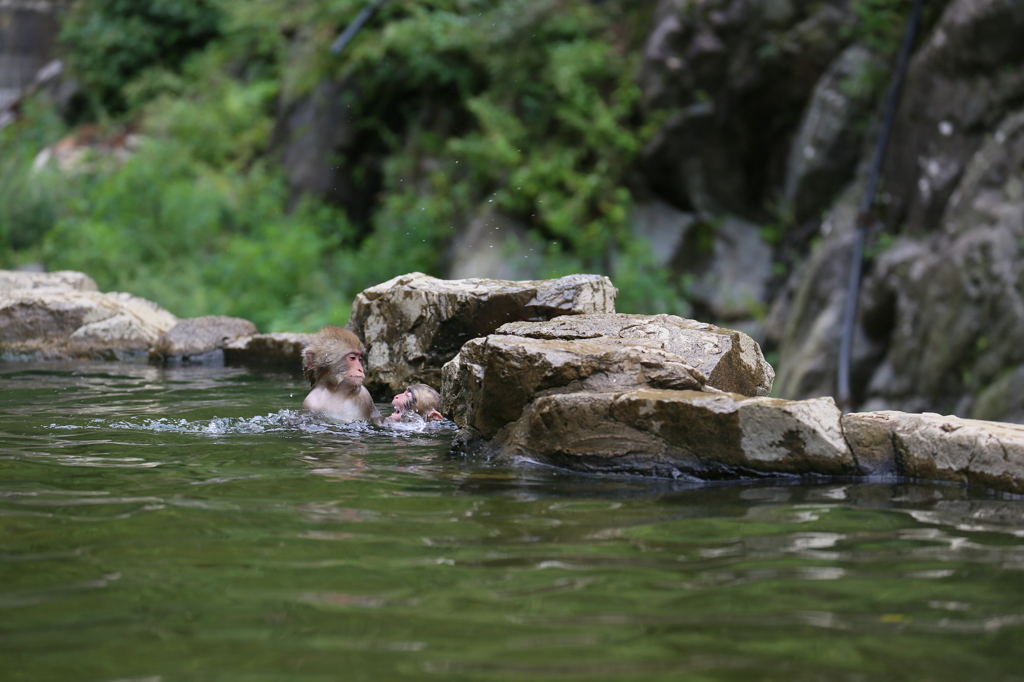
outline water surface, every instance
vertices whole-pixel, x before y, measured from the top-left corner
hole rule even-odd
[[[299,411],[305,390],[297,373],[239,368],[155,368],[139,363],[0,363],[0,679],[9,681],[334,680],[1024,680],[1024,501],[978,489],[928,484],[831,482],[690,487],[649,480],[588,477],[529,467],[505,468],[447,455],[454,428],[450,423],[396,427],[338,426]]]

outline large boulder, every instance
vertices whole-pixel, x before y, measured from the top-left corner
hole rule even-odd
[[[504,425],[518,418],[524,409],[539,393],[556,390],[613,390],[625,387],[645,386],[699,390],[707,384],[706,376],[686,362],[684,357],[661,349],[659,343],[625,339],[537,339],[499,333],[486,338],[470,340],[446,368],[443,412],[459,423],[474,427],[485,437],[491,437]],[[456,383],[474,387],[469,393],[459,390],[448,378],[449,371]]]
[[[941,218],[942,229],[927,234],[909,233],[890,240],[866,271],[859,304],[859,323],[855,329],[853,386],[859,407],[867,410],[938,411],[969,415],[976,400],[985,400],[977,415],[1000,420],[1021,420],[1011,402],[998,400],[1006,373],[1024,363],[1024,349],[1018,341],[1024,331],[1024,266],[1019,257],[1024,228],[1024,116],[1024,109],[1008,116],[971,159]],[[833,393],[841,311],[844,304],[854,219],[852,191],[834,206],[823,226],[824,238],[800,271],[779,343],[780,372],[777,395],[791,400]]]
[[[545,399],[563,395],[548,406],[567,400],[574,410],[592,412],[585,423],[596,425],[606,419],[608,399],[642,389],[673,393],[696,391],[764,396],[770,391],[774,373],[755,342],[743,333],[669,315],[594,314],[560,318],[545,322],[520,322],[503,325],[493,334],[467,342],[457,356],[443,368],[442,411],[463,428],[459,446],[471,451],[510,452],[525,446],[516,439],[529,435],[524,430]],[[566,429],[564,438],[572,440],[573,434]]]
[[[99,293],[91,279],[79,273],[17,273],[3,272],[0,277],[0,357],[7,359],[121,358],[142,355],[164,333],[178,322],[176,317],[156,304],[125,293]]]
[[[365,385],[377,396],[400,392],[410,384],[421,383],[441,387],[441,367],[455,356],[467,341],[493,332],[507,322],[530,320],[540,321],[562,316],[612,312],[617,291],[608,278],[596,275],[573,275],[553,280],[512,281],[484,279],[442,280],[419,273],[410,273],[368,289],[357,295],[348,325],[364,342],[367,348]]]
[[[1024,347],[1018,342],[1024,332],[1024,269],[1020,257],[1024,228],[1024,92],[1024,0],[950,0],[912,58],[891,138],[877,208],[895,237],[870,238],[855,339],[852,377],[855,405],[866,410],[932,411],[1022,421],[1021,411],[1007,395],[1012,383],[1005,376],[1024,363]],[[778,395],[791,400],[834,392],[840,311],[844,302],[854,212],[848,209],[861,192],[848,192],[836,201],[823,227],[821,240],[794,283],[772,308],[786,310],[785,321],[773,328],[779,347]]]

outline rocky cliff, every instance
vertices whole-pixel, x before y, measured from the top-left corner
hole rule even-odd
[[[867,167],[878,132],[879,109],[895,60],[869,36],[850,29],[864,24],[855,4],[713,0],[695,3],[666,0],[659,4],[640,76],[648,106],[674,112],[645,152],[644,171],[662,215],[675,213],[680,228],[665,245],[675,251],[670,263],[701,278],[729,270],[726,245],[739,239],[723,228],[723,215],[748,221],[747,234],[771,243],[769,273],[752,267],[733,269],[741,275],[693,290],[708,319],[749,325],[771,353],[779,372],[774,394],[791,400],[835,394],[839,338],[852,243]],[[875,211],[880,221],[870,233],[854,341],[852,379],[855,402],[863,409],[924,410],[1011,421],[1024,420],[1024,400],[1014,388],[1024,380],[1024,274],[1020,257],[1024,232],[1024,0],[953,0],[929,5],[911,57],[886,154]],[[753,280],[744,306],[721,306],[722,289]],[[692,225],[712,225],[702,256]]]

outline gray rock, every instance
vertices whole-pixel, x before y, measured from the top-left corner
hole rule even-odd
[[[1002,375],[980,392],[971,408],[970,415],[972,419],[1010,422],[1024,425],[1024,366],[1018,366],[1012,370]]]
[[[1024,0],[952,0],[911,60],[883,174],[886,179],[886,191],[893,197],[892,222],[905,224],[912,230],[926,231],[941,223],[946,206],[971,158],[1003,118],[1020,104],[1024,91]]]
[[[361,217],[369,200],[350,173],[355,164],[338,162],[356,154],[357,138],[351,120],[351,111],[343,99],[347,87],[325,79],[301,97],[287,102],[283,92],[275,133],[275,143],[281,150],[282,165],[290,186],[296,195],[308,194],[325,197],[341,205],[351,208]]]
[[[793,289],[787,292],[785,321],[774,327],[782,332],[781,338],[771,340],[778,342],[779,374],[774,394],[782,398],[795,400],[835,394],[837,390],[836,371],[843,315],[845,306],[854,233],[862,184],[856,182],[849,185],[833,206],[821,226],[821,241],[795,275]],[[884,352],[884,340],[867,333],[863,319],[866,314],[863,310],[854,330],[851,384],[859,396]],[[883,337],[888,333],[888,328],[876,332]]]
[[[856,458],[880,462],[891,457],[900,475],[911,478],[974,484],[1018,494],[1024,493],[1024,426],[958,418],[930,413],[920,414],[887,411],[844,415],[843,424],[847,434],[858,433],[849,441]]]
[[[312,338],[312,334],[296,333],[272,333],[238,337],[225,343],[223,350],[225,363],[240,363],[267,362],[293,365],[296,370],[301,366],[301,353]]]
[[[497,335],[514,335],[538,339],[554,339],[572,342],[587,339],[614,346],[629,345],[660,350],[678,356],[704,376],[708,385],[714,389],[753,396],[763,396],[770,393],[774,379],[774,369],[765,360],[757,343],[744,333],[670,315],[636,315],[611,313],[562,318],[540,323],[525,322],[505,324],[496,331]]]
[[[536,254],[531,264],[528,243],[528,231],[525,225],[502,212],[491,210],[478,215],[458,238],[449,270],[449,279],[454,280],[481,277],[503,280],[519,280],[528,279],[535,274],[540,265],[540,254]]]
[[[693,213],[680,211],[666,202],[658,199],[653,199],[636,205],[631,216],[631,234],[647,241],[650,245],[655,264],[661,267],[669,266],[681,248],[686,232],[696,219]]]
[[[884,66],[879,58],[862,45],[856,44],[847,48],[830,66],[816,86],[805,111],[789,152],[784,189],[784,196],[798,222],[814,217],[828,205],[829,200],[853,178],[860,149],[861,131],[877,94],[877,86],[884,81],[872,77],[872,72],[882,73]]]
[[[638,78],[647,110],[665,110],[673,113],[645,147],[641,159],[641,168],[654,191],[677,207],[708,214],[754,215],[779,187],[790,136],[818,78],[844,46],[840,28],[849,10],[839,3],[794,3],[781,0],[758,0],[753,2],[664,0],[655,9],[654,28],[646,44]]]
[[[158,339],[149,350],[150,359],[158,361],[168,361],[219,362],[224,360],[223,348],[231,341],[240,337],[248,337],[258,333],[256,326],[250,321],[240,318],[221,316],[203,316],[181,320]]]
[[[767,288],[772,276],[772,248],[761,239],[761,227],[732,215],[724,215],[711,218],[679,210],[663,201],[654,199],[638,205],[632,215],[631,234],[650,243],[654,264],[670,269],[678,276],[686,278],[686,294],[689,301],[700,306],[717,320],[728,320],[731,326],[737,320],[753,318],[767,297]]]
[[[72,271],[45,272],[0,270],[0,295],[18,290],[53,289],[64,289],[82,291],[98,291],[98,287],[93,279],[83,273]]]
[[[583,391],[542,395],[528,405],[520,418],[503,429],[478,450],[501,460],[528,460],[581,471],[649,475],[691,480],[715,480],[774,476],[853,475],[859,471],[842,434],[839,410],[830,398],[795,402],[766,398],[747,398],[734,394],[642,388],[625,392],[601,392]]]
[[[941,218],[941,228],[926,234],[903,235],[877,258],[864,283],[861,305],[863,328],[884,348],[867,385],[865,405],[880,405],[906,411],[936,411],[969,414],[972,398],[994,385],[1002,374],[1024,363],[1024,347],[1018,342],[1024,333],[1024,265],[1019,256],[1024,227],[1024,109],[1008,116],[972,157]],[[992,410],[999,404],[991,393],[986,400],[983,415],[991,419],[1014,419],[1010,402],[1003,402],[1008,412],[1001,414]]]
[[[735,320],[751,317],[766,298],[768,284],[772,276],[772,248],[760,238],[760,226],[732,216],[724,216],[714,222],[710,253],[688,252],[686,248],[688,240],[684,243],[684,251],[676,255],[675,262],[679,270],[693,276],[688,292],[691,300],[701,304],[718,320]]]
[[[14,273],[4,272],[0,278],[9,287],[23,285],[27,288],[8,288],[0,291],[0,357],[7,359],[59,359],[123,357],[142,354],[165,332],[177,323],[177,318],[152,302],[124,293],[99,293],[91,279],[78,273]]]
[[[453,357],[467,340],[490,334],[507,321],[544,320],[559,316],[614,311],[614,301],[617,291],[608,278],[596,275],[572,275],[555,280],[511,281],[483,279],[443,280],[412,272],[368,289],[356,296],[348,326],[367,346],[365,385],[375,394],[397,393],[413,382],[441,386],[441,367]]]
[[[443,368],[442,412],[461,427],[456,449],[502,457],[523,457],[574,468],[642,473],[677,476],[733,476],[748,463],[736,461],[701,466],[692,461],[696,441],[668,440],[659,429],[639,423],[657,408],[624,396],[640,394],[674,405],[685,396],[724,396],[724,390],[762,396],[769,392],[774,374],[754,341],[742,333],[668,315],[595,314],[559,318],[545,322],[517,322],[504,325],[493,334],[467,342],[457,356]],[[760,442],[751,430],[743,447],[764,449],[760,457],[772,458],[768,441]],[[577,452],[581,457],[558,464],[569,452]],[[755,423],[758,410],[747,411]],[[622,416],[635,407],[635,417]],[[739,394],[725,400],[744,400]],[[834,433],[840,434],[837,415]],[[697,428],[689,418],[683,422]]]

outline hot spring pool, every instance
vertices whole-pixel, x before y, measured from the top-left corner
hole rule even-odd
[[[142,363],[0,363],[0,680],[13,681],[334,680],[1022,680],[1024,635],[1024,500],[946,485],[837,483],[690,487],[649,480],[594,478],[535,468],[509,469],[447,455],[455,426],[349,427],[321,422],[297,410],[306,390],[298,374],[239,368],[155,368]]]

